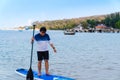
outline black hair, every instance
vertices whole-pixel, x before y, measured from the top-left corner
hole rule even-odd
[[[41,33],[42,31],[45,32],[47,31],[46,27],[41,27],[40,30]]]

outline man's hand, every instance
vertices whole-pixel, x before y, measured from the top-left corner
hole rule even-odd
[[[53,49],[55,53],[57,52],[56,49],[53,44],[50,44],[50,45]]]
[[[54,47],[53,49],[56,54],[57,52],[55,48]]]
[[[31,43],[33,43],[34,42],[34,38],[32,37],[31,39]]]

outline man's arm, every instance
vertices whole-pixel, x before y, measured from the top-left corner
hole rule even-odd
[[[55,53],[57,52],[56,49],[52,43],[50,45],[53,49]]]

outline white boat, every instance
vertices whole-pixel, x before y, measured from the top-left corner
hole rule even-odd
[[[64,31],[64,34],[67,35],[75,35],[75,31]]]

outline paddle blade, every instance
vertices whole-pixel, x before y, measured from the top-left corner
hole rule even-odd
[[[27,74],[26,80],[34,80],[34,79],[33,76],[34,78],[33,74],[32,69],[30,68]]]

